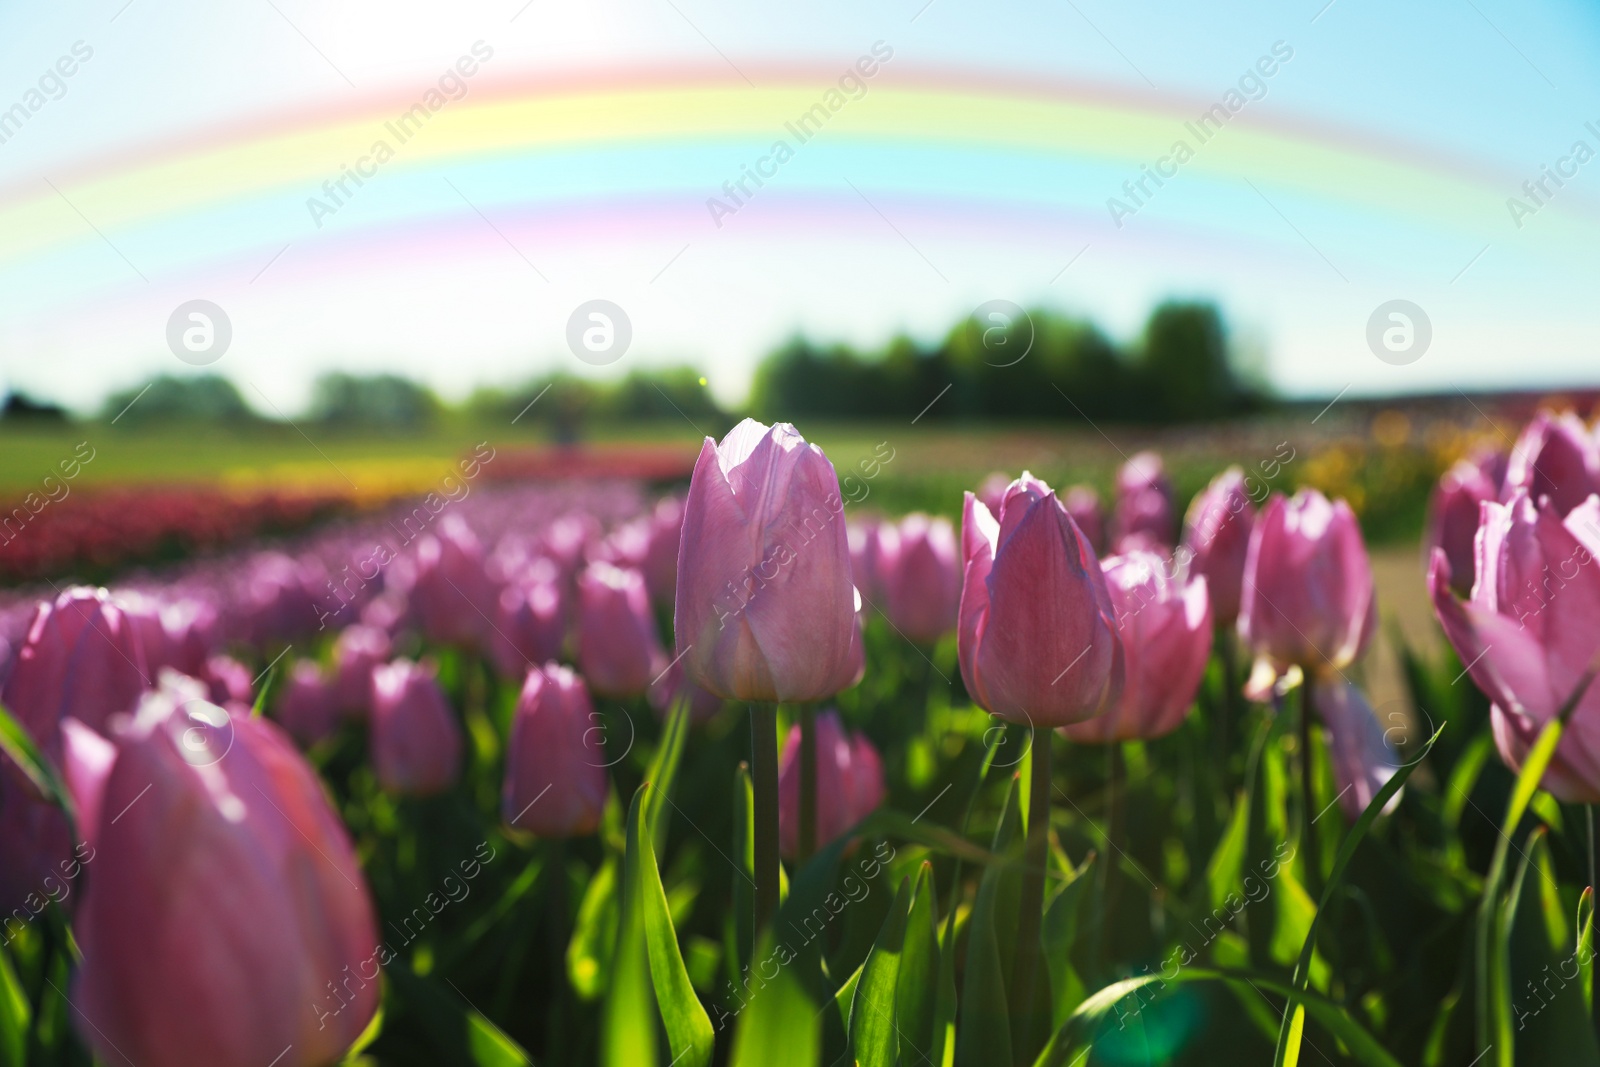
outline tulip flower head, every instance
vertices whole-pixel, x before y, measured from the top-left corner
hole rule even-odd
[[[275,723],[157,692],[146,698],[135,718],[115,734],[116,755],[103,784],[99,825],[93,869],[74,930],[84,950],[73,999],[81,1034],[102,1061],[166,1067],[317,1067],[335,1062],[368,1024],[380,1001],[376,969],[352,982],[344,980],[373,959],[378,942],[375,915],[354,851],[315,774]],[[344,1000],[322,1009],[331,982],[339,982]]]
[[[398,660],[371,670],[370,744],[373,765],[380,784],[388,791],[401,794],[426,795],[440,792],[452,786],[460,773],[462,732],[430,665]]]
[[[1206,578],[1175,575],[1173,565],[1157,554],[1142,551],[1105,559],[1103,568],[1116,616],[1126,667],[1126,679],[1119,702],[1103,714],[1081,723],[1063,727],[1063,733],[1074,741],[1111,741],[1158,738],[1176,729],[1193,705],[1212,646],[1212,619]]]
[[[1215,622],[1220,626],[1232,626],[1239,615],[1243,577],[1256,511],[1246,492],[1244,474],[1236,465],[1216,476],[1202,493],[1195,497],[1188,511],[1183,547],[1187,550],[1191,571],[1206,578]]]
[[[603,696],[624,697],[642,694],[667,662],[658,637],[643,576],[637,569],[620,567],[599,561],[586,567],[579,582],[578,664],[593,691]]]
[[[583,680],[566,667],[552,663],[529,670],[515,710],[502,795],[502,819],[508,827],[546,837],[564,838],[592,834],[599,826],[607,795],[605,736]]]
[[[1257,519],[1250,540],[1243,579],[1239,623],[1240,635],[1257,658],[1248,693],[1254,699],[1264,699],[1273,684],[1295,667],[1312,676],[1341,672],[1361,655],[1376,625],[1375,583],[1359,525],[1345,500],[1330,501],[1316,490],[1302,489],[1291,500],[1274,494]]]
[[[686,502],[679,559],[675,619],[677,649],[692,680],[723,698],[751,701],[799,701],[825,698],[853,684],[856,599],[837,475],[825,455],[788,424],[765,425],[746,418],[718,444],[707,437],[697,462]]]
[[[816,715],[817,777],[817,842],[819,847],[839,837],[878,807],[886,794],[881,762],[875,749],[863,735],[849,735],[842,726],[836,711],[829,709]],[[791,859],[798,854],[800,810],[800,725],[792,726],[786,739],[779,774],[779,835],[781,855]]]
[[[898,524],[884,524],[880,532],[877,564],[882,592],[881,607],[893,627],[910,640],[931,645],[956,627],[961,591],[961,572],[954,530],[948,520],[916,513],[907,516]]]
[[[1132,456],[1118,471],[1116,487],[1117,492],[1112,519],[1112,549],[1118,553],[1138,549],[1156,551],[1171,550],[1176,532],[1175,494],[1159,454],[1147,451]]]
[[[1558,415],[1542,410],[1526,427],[1511,451],[1505,477],[1504,491],[1506,500],[1517,490],[1523,490],[1535,504],[1547,495],[1558,514],[1564,516],[1600,489],[1600,449],[1586,426],[1571,411]]]
[[[1504,456],[1461,459],[1446,471],[1433,491],[1423,540],[1425,561],[1430,561],[1435,548],[1443,549],[1447,557],[1454,591],[1463,597],[1470,593],[1475,571],[1475,543],[1480,523],[1481,505],[1486,502],[1499,500],[1502,489],[1501,479],[1495,469],[1494,460],[1498,459],[1499,470],[1502,475],[1507,464]]]
[[[1469,599],[1459,600],[1453,590],[1458,584],[1445,549],[1435,548],[1429,572],[1429,587],[1438,619],[1468,674],[1492,702],[1491,726],[1502,759],[1514,770],[1519,769],[1539,731],[1576,697],[1577,703],[1542,783],[1558,799],[1572,803],[1600,803],[1600,687],[1588,681],[1600,662],[1600,496],[1592,496],[1563,516],[1549,493],[1535,503],[1524,489],[1514,489],[1507,503],[1484,503],[1477,545],[1477,568]]]
[[[971,493],[966,494],[962,536],[964,574],[958,631],[959,663],[968,692],[981,707],[1008,721],[1052,727],[1081,722],[1116,704],[1123,685],[1124,663],[1111,600],[1101,568],[1086,538],[1046,484],[1026,472],[1010,486],[996,516]]]

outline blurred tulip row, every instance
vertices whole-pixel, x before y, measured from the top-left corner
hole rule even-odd
[[[960,516],[869,517],[848,506],[832,462],[790,426],[746,422],[703,447],[686,494],[650,497],[629,482],[485,488],[457,502],[413,503],[285,542],[0,607],[0,923],[0,1062],[299,1067],[339,1063],[878,1064],[1365,1063],[1600,1063],[1592,1015],[1593,803],[1600,800],[1599,697],[1588,694],[1600,647],[1600,446],[1580,421],[1541,414],[1508,453],[1464,458],[1438,485],[1427,532],[1428,588],[1453,655],[1411,650],[1395,632],[1409,699],[1374,711],[1361,678],[1381,614],[1371,564],[1355,514],[1317,491],[1256,495],[1240,466],[1222,472],[1182,510],[1158,454],[1129,457],[1106,510],[1092,490],[997,473],[965,497]]]

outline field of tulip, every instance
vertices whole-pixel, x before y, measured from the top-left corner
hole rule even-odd
[[[1297,485],[1301,467],[1340,461],[1273,451],[1212,471],[1189,501],[1155,451],[1125,458],[1108,499],[1011,470],[971,486],[959,513],[885,516],[862,506],[895,452],[887,443],[830,456],[791,427],[746,421],[701,451],[687,489],[661,491],[665,459],[556,483],[487,476],[475,489],[348,509],[319,525],[108,579],[0,598],[0,1064],[161,1067],[602,1064],[606,1067],[1241,1064],[1600,1065],[1600,1002],[1594,987],[1595,803],[1600,802],[1600,698],[1600,435],[1573,416],[1539,413],[1507,452],[1473,451],[1437,479],[1419,559],[1443,639],[1415,647],[1392,625],[1404,692],[1373,703],[1367,654],[1388,617],[1358,517],[1391,514]],[[1423,465],[1378,465],[1349,483],[1412,482]],[[479,450],[457,464],[463,486],[497,463]]]

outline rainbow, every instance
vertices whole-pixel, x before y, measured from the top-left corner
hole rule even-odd
[[[341,107],[284,111],[105,156],[0,189],[0,280],[46,292],[116,280],[126,269],[108,257],[96,229],[145,274],[181,274],[230,260],[259,259],[288,242],[335,241],[387,258],[396,244],[481,242],[484,220],[559,241],[654,232],[691,234],[744,223],[740,211],[718,217],[711,201],[733,207],[728,190],[783,139],[794,151],[778,175],[738,199],[763,206],[763,223],[810,234],[857,225],[865,196],[957,228],[990,219],[1023,232],[1043,221],[1110,228],[1106,202],[1162,155],[1213,101],[1121,90],[1084,82],[1004,81],[883,66],[811,139],[796,141],[793,124],[834,88],[839,71],[795,68],[754,69],[755,86],[726,70],[666,68],[553,79],[498,80],[490,62],[425,120],[398,125],[420,94],[393,92],[361,97]],[[1253,104],[1198,150],[1181,172],[1186,198],[1208,197],[1220,212],[1244,210],[1252,189],[1337,225],[1467,237],[1499,225],[1522,177],[1475,162],[1313,124],[1288,122],[1264,104]],[[1593,243],[1600,213],[1573,193],[1553,207],[1568,217],[1555,240],[1575,257]],[[1160,211],[1127,224],[1161,228]],[[380,142],[391,150],[381,162],[372,157]]]

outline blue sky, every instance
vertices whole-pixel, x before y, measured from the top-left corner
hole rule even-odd
[[[240,382],[252,403],[294,411],[322,369],[402,370],[451,395],[560,368],[601,374],[681,359],[700,364],[724,399],[739,399],[759,355],[794,331],[875,346],[900,329],[931,339],[982,301],[998,297],[1085,314],[1126,338],[1165,295],[1215,298],[1276,386],[1292,394],[1551,385],[1596,381],[1595,238],[1600,237],[1600,160],[1583,167],[1518,229],[1505,202],[1583,138],[1600,150],[1596,8],[1584,4],[1456,0],[1393,7],[1362,0],[1284,4],[928,2],[743,6],[694,0],[558,5],[542,0],[436,6],[265,0],[218,5],[109,2],[0,9],[0,111],[19,101],[80,40],[94,53],[0,149],[0,205],[67,235],[36,245],[0,231],[0,380],[83,407],[153,372],[187,370],[165,346],[167,316],[186,298],[215,299],[234,320],[235,343],[214,368]],[[317,114],[390,113],[481,39],[494,48],[465,104],[535,82],[606,87],[685,70],[758,87],[826,80],[882,40],[895,49],[870,91],[723,229],[709,227],[702,202],[770,142],[765,126],[714,138],[632,137],[520,153],[398,158],[333,228],[308,228],[299,185],[231,200],[227,211],[130,215],[137,197],[203,200],[214,192],[188,160],[265,129],[315,126]],[[1108,222],[1105,200],[1164,150],[1164,133],[1116,158],[1105,141],[985,144],[980,135],[895,137],[893,95],[958,84],[1009,87],[989,101],[997,129],[1016,123],[1022,86],[1198,115],[1280,40],[1295,54],[1218,139],[1119,230]],[[622,362],[594,371],[566,350],[565,324],[576,305],[599,295],[629,310],[635,341]],[[1435,340],[1423,358],[1401,367],[1376,359],[1363,338],[1371,311],[1394,297],[1414,301],[1430,316]],[[1372,160],[1404,162],[1411,176],[1389,195]],[[338,147],[318,173],[336,174],[349,153]],[[108,191],[96,179],[145,174]]]

